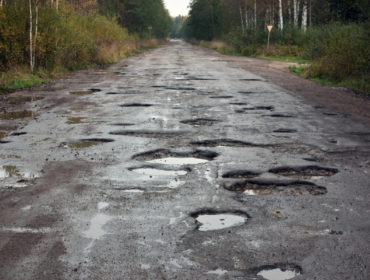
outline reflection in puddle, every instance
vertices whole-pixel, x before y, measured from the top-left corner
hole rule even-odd
[[[300,273],[294,270],[283,270],[280,268],[277,268],[273,269],[268,269],[260,271],[260,272],[256,275],[261,276],[265,279],[270,280],[286,280],[291,279],[299,275],[300,275]]]
[[[144,191],[140,189],[125,189],[127,190],[122,190],[122,192],[127,193],[143,193]]]
[[[164,158],[147,161],[150,163],[166,164],[171,165],[176,165],[199,164],[208,162],[208,160],[204,159],[188,157],[183,158],[177,157],[167,157],[169,158]]]
[[[218,230],[235,226],[239,226],[242,225],[246,222],[247,218],[247,217],[242,216],[234,214],[203,214],[205,215],[200,215],[195,219],[201,224],[198,229],[201,231],[205,231]]]
[[[103,236],[104,236],[106,232],[103,230],[103,226],[113,218],[114,217],[103,214],[98,214],[90,220],[90,227],[87,231],[83,232],[84,236],[88,238],[95,239],[99,239]]]
[[[179,176],[187,174],[187,171],[183,170],[163,170],[152,168],[137,168],[139,169],[134,169],[133,171],[144,175],[153,176]]]

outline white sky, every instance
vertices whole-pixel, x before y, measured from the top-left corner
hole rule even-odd
[[[191,0],[164,0],[165,5],[167,9],[168,9],[171,16],[174,17],[180,15],[187,15],[189,11],[188,6]]]

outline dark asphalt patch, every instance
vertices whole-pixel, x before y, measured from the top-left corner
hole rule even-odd
[[[196,126],[211,126],[216,123],[221,121],[216,119],[200,118],[196,118],[198,119],[193,119],[180,121],[181,123]]]
[[[327,193],[327,189],[324,187],[315,185],[314,183],[302,181],[285,182],[273,181],[262,181],[247,180],[231,183],[225,183],[223,187],[227,190],[234,192],[247,194],[252,195],[269,195],[281,193],[298,196],[299,195],[323,195]]]
[[[325,177],[336,175],[339,171],[336,169],[317,166],[305,166],[303,167],[282,167],[274,168],[269,170],[270,173],[276,174],[289,177],[306,177],[323,176],[327,176]]]
[[[240,179],[245,178],[243,179],[248,179],[256,177],[260,175],[261,173],[256,172],[247,170],[233,170],[235,171],[230,171],[223,174],[222,177],[223,178],[227,178]]]
[[[219,154],[215,152],[211,151],[202,150],[182,151],[177,151],[166,149],[156,149],[158,150],[149,151],[135,155],[131,158],[140,161],[144,161],[157,159],[171,157],[185,158],[188,157],[201,159],[208,160],[212,160],[216,158]]]

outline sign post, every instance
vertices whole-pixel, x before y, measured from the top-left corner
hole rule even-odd
[[[270,34],[273,28],[273,25],[269,24],[267,25],[268,33],[268,40],[267,47],[267,51],[269,51],[270,43]]]

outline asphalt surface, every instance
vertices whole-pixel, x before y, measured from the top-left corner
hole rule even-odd
[[[369,129],[343,115],[326,112],[319,106],[309,105],[287,91],[243,69],[224,56],[177,41],[173,41],[161,47],[122,61],[106,69],[80,71],[35,90],[17,92],[11,96],[32,96],[31,102],[8,106],[8,110],[28,110],[34,112],[32,117],[13,120],[0,120],[0,130],[9,131],[7,136],[0,141],[0,279],[215,279],[315,279],[319,280],[370,279],[370,133]],[[290,272],[288,278],[264,278],[261,272],[271,269],[281,273]]]

